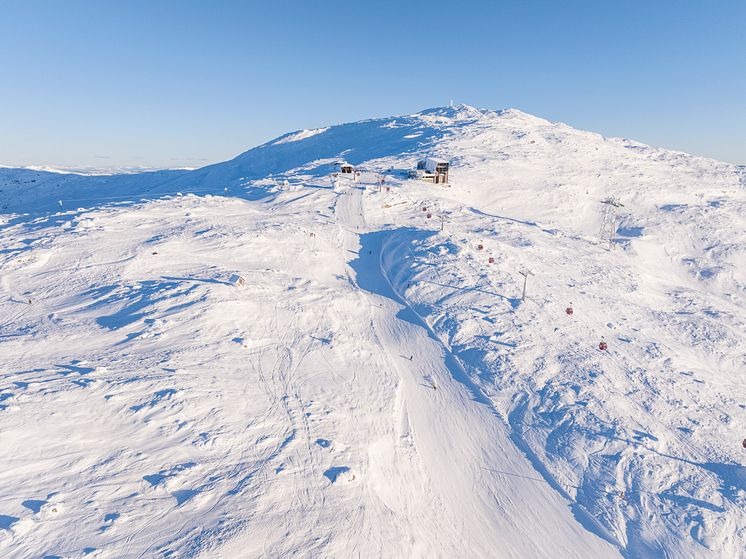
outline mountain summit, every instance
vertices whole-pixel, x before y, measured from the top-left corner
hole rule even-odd
[[[80,556],[143,557],[741,557],[746,546],[746,469],[743,465],[746,344],[746,195],[743,168],[579,130],[513,110],[490,111],[462,105],[289,133],[227,161],[194,170],[95,177],[0,168],[0,404],[3,480],[0,490],[0,553],[3,557]],[[422,181],[447,162],[447,184]]]

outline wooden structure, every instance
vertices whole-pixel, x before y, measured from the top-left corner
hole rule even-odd
[[[236,287],[242,288],[246,285],[246,281],[244,277],[238,274],[232,274],[229,279],[229,282]]]

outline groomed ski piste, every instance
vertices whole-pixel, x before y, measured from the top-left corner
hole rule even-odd
[[[741,167],[577,130],[514,110],[490,111],[460,106],[288,134],[228,161],[197,170],[91,177],[24,169],[0,169],[0,528],[0,556],[7,558],[457,557],[462,558],[746,558],[746,197],[746,171]],[[406,176],[419,159],[430,156],[451,161],[449,185],[433,184]],[[609,239],[599,237],[609,199],[619,201]],[[330,175],[340,159],[355,165],[360,175]]]

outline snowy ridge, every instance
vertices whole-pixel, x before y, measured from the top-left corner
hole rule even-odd
[[[0,168],[0,210],[5,214],[27,213],[44,215],[52,211],[96,206],[100,204],[121,201],[129,202],[142,198],[153,198],[148,194],[153,187],[188,172],[184,170],[169,170],[140,173],[105,175],[87,175],[75,173],[17,168]]]
[[[328,130],[328,126],[324,128],[312,129],[306,129],[296,132],[288,134],[273,142],[272,145],[276,145],[300,141],[311,137],[318,134],[321,134]]]
[[[179,171],[194,170],[196,167],[155,167],[133,166],[57,166],[53,167],[49,166],[32,166],[15,167],[0,165],[0,169],[23,170],[39,171],[44,172],[62,174],[104,176],[147,173],[167,170],[172,171]]]
[[[292,133],[204,169],[97,178],[0,168],[0,355],[0,464],[0,554],[4,557],[589,557],[746,557],[746,470],[742,445],[746,406],[746,186],[742,167],[577,130],[511,109],[497,112],[460,106]],[[405,178],[421,156],[443,157],[453,164],[448,187]],[[599,241],[602,199],[620,200],[614,243]],[[330,179],[331,164],[342,157],[363,171],[359,181]],[[525,302],[520,300],[524,268],[530,269]],[[245,279],[243,288],[228,281],[234,273]]]

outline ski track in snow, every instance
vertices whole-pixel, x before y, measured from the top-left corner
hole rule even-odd
[[[576,130],[513,111],[495,113],[460,107],[297,133],[251,150],[232,161],[195,171],[100,177],[0,169],[0,344],[0,555],[7,557],[746,557],[746,470],[741,444],[746,415],[746,315],[744,311],[746,204],[742,171],[734,166]],[[453,166],[448,188],[406,179],[404,173],[423,153],[449,158]],[[600,199],[612,195],[624,201],[614,248],[598,241]],[[359,181],[340,178],[329,184],[329,164],[341,158],[366,168]],[[526,301],[520,299],[523,266],[532,269]],[[242,288],[227,281],[234,272],[246,278]],[[382,172],[388,191],[375,185]],[[602,335],[610,348],[597,350]]]

